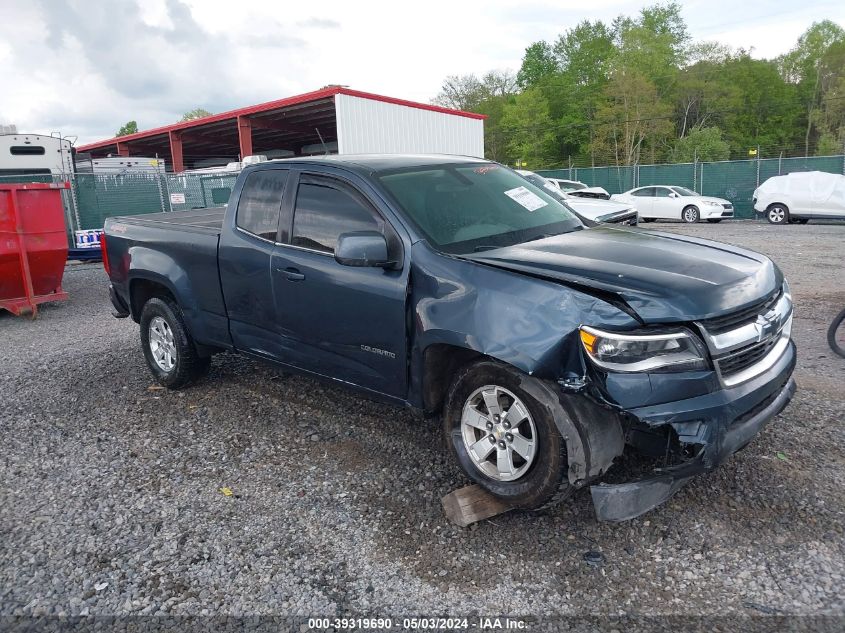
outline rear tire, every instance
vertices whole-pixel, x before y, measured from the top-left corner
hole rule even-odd
[[[777,225],[787,224],[789,221],[789,212],[786,206],[781,204],[771,204],[766,211],[766,218],[769,223]]]
[[[686,223],[696,223],[700,220],[700,215],[699,210],[693,206],[689,206],[684,208],[681,215],[681,219]]]
[[[444,431],[449,448],[463,471],[470,479],[512,507],[527,510],[536,510],[551,506],[570,495],[573,489],[567,478],[568,464],[565,442],[559,433],[551,412],[555,407],[540,402],[521,386],[528,382],[537,380],[508,366],[492,361],[481,361],[468,366],[459,371],[449,392],[444,409]]]
[[[202,357],[198,355],[194,342],[187,329],[180,309],[176,303],[167,298],[153,297],[146,302],[141,313],[140,324],[142,348],[150,371],[158,382],[167,388],[176,390],[186,386],[208,373],[211,362],[210,357]]]

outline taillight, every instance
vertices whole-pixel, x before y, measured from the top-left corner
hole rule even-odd
[[[100,236],[100,245],[103,265],[106,273],[110,278],[110,267],[108,257],[106,241],[106,236],[104,232]]]

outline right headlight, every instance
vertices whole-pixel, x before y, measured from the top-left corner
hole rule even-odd
[[[580,326],[580,337],[583,347],[592,361],[600,367],[616,372],[642,372],[702,370],[708,367],[703,348],[688,330],[678,330],[653,334],[609,332],[600,330],[589,326]]]

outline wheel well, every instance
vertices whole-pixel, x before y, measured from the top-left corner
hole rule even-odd
[[[783,207],[788,213],[789,209],[786,204],[779,202],[773,202],[768,205],[766,209],[767,211],[776,206]]]
[[[425,349],[423,363],[423,400],[425,412],[436,413],[441,409],[448,391],[452,383],[452,379],[458,370],[469,363],[488,357],[476,351],[447,344],[434,344]]]
[[[134,321],[139,322],[142,309],[146,302],[153,297],[160,297],[169,299],[175,302],[173,295],[165,285],[157,282],[144,279],[136,279],[131,282],[129,291],[130,297],[130,310]]]

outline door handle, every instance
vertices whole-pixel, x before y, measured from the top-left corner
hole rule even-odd
[[[288,280],[295,281],[305,280],[305,275],[297,269],[292,267],[288,267],[282,271],[286,276]]]

